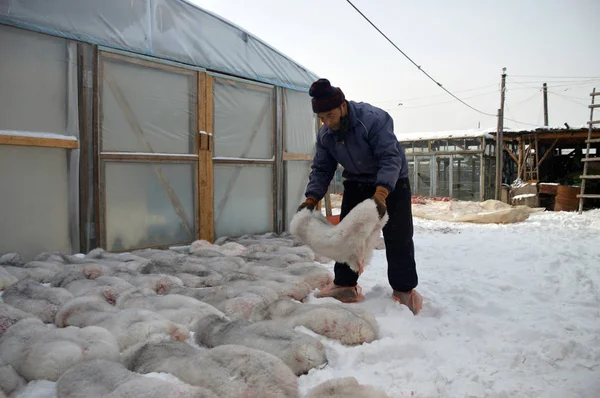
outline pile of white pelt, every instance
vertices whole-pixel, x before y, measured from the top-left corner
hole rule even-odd
[[[331,282],[332,276],[312,251],[290,235],[264,234],[221,239],[216,242],[196,241],[190,246],[160,250],[150,249],[121,254],[96,249],[87,254],[70,255],[54,252],[42,253],[26,263],[15,252],[0,256],[0,396],[20,396],[30,383],[54,383],[57,398],[66,397],[298,397],[298,377],[313,369],[327,367],[327,353],[317,335],[336,340],[347,346],[373,342],[379,336],[375,318],[364,309],[342,303],[310,304],[302,302],[312,292]],[[359,385],[354,378],[330,379],[308,393],[307,397],[385,397],[384,392],[367,385]]]

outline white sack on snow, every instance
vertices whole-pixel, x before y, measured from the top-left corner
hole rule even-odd
[[[375,201],[370,198],[360,203],[354,208],[336,225],[331,224],[318,210],[303,209],[296,213],[290,222],[290,232],[301,240],[316,253],[341,263],[347,263],[351,269],[360,274],[364,269],[365,264],[369,262],[382,230],[389,218],[387,213],[380,220]]]
[[[531,208],[527,206],[512,206],[503,202],[495,200],[489,200],[482,202],[456,201],[440,202],[442,201],[433,201],[426,204],[412,204],[412,216],[432,220],[456,222],[487,223],[499,223],[504,224],[521,222],[527,219],[531,213],[539,212],[545,210],[542,208]]]

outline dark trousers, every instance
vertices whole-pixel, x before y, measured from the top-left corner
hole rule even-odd
[[[383,230],[388,268],[388,280],[393,290],[407,292],[416,287],[418,283],[418,279],[414,257],[413,226],[410,183],[408,178],[402,178],[397,181],[395,188],[388,196],[386,202],[389,220]],[[370,184],[364,184],[346,180],[344,184],[344,190],[341,207],[340,221],[358,204],[374,195],[376,187]],[[336,262],[334,268],[335,277],[334,284],[341,286],[356,286],[359,276],[347,264]]]

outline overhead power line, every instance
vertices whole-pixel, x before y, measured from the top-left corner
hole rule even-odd
[[[386,39],[391,44],[404,56],[423,73],[431,80],[450,95],[457,100],[466,106],[475,111],[482,114],[489,116],[495,117],[498,115],[487,113],[475,108],[469,104],[465,102],[454,94],[445,88],[441,83],[436,80],[425,71],[421,66],[416,63],[405,53],[390,39],[367,17],[349,0],[346,0],[354,9]]]
[[[394,102],[399,103],[397,102],[403,103],[401,102],[415,101],[425,99],[435,98],[436,97],[443,96],[446,94],[436,94],[428,96],[416,97],[401,99],[376,100],[373,102],[378,102],[382,103],[387,102]],[[485,88],[494,87],[498,86],[497,82],[496,84],[491,84],[483,86],[455,91],[456,93],[463,92],[475,91],[480,90]]]
[[[481,111],[467,103],[445,88],[441,83],[436,80],[425,71],[421,66],[416,63],[405,53],[390,39],[366,16],[349,0],[346,0],[355,10],[393,46],[405,57],[423,73],[431,80],[446,92],[454,98],[466,106],[475,111],[481,114],[488,116],[496,117],[497,115]],[[504,119],[517,123],[532,126],[539,126],[538,124],[534,124],[518,121],[504,116]]]
[[[549,79],[596,79],[600,78],[600,76],[548,76],[528,75],[512,75],[512,77],[525,78]]]

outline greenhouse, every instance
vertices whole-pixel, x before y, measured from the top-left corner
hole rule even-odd
[[[477,130],[448,131],[398,134],[400,142],[405,150],[409,167],[409,175],[413,196],[438,197],[447,197],[470,201],[481,201],[495,198],[495,138],[490,134],[491,130]]]
[[[236,25],[181,0],[141,0],[126,1],[58,0],[50,2],[10,0],[0,2],[0,181],[2,188],[0,252],[14,251],[26,258],[43,251],[86,252],[97,247],[113,251],[187,244],[197,239],[213,240],[222,236],[284,231],[303,195],[310,168],[317,124],[307,91],[317,76]]]

